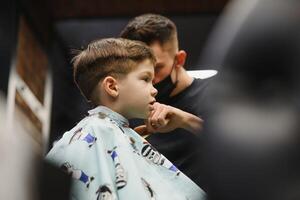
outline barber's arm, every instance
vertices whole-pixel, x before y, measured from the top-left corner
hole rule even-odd
[[[146,125],[135,128],[135,129],[138,133],[142,135],[146,135],[157,132],[166,133],[178,128],[182,128],[190,132],[195,134],[201,131],[203,124],[203,120],[200,118],[194,115],[176,108],[174,107],[162,104],[156,102],[153,106],[153,110],[150,115],[148,119],[145,122]]]

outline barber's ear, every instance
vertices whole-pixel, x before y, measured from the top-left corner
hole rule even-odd
[[[117,81],[114,77],[110,76],[106,76],[108,77],[105,77],[102,83],[103,86],[105,91],[112,97],[116,98],[119,94],[118,82]]]
[[[176,67],[183,67],[185,63],[187,55],[187,53],[183,50],[181,50],[176,53],[177,62]]]

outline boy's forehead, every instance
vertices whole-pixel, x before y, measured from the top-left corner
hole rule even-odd
[[[147,59],[138,64],[137,68],[136,69],[136,70],[145,71],[150,71],[150,72],[154,71],[154,63],[149,59]]]

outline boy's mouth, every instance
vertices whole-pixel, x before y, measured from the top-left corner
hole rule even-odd
[[[155,99],[148,104],[152,105],[157,101]]]
[[[150,107],[149,105],[150,111],[154,110],[154,106],[152,105],[157,101],[155,100],[154,100],[149,103]]]

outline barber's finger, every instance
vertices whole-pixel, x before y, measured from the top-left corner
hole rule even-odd
[[[167,119],[167,115],[168,115],[170,111],[170,107],[166,105],[158,103],[155,103],[154,106],[155,108],[151,116],[152,117],[149,117],[150,124],[156,129],[166,125],[169,121],[169,119]]]
[[[158,123],[162,126],[163,126],[167,125],[169,121],[168,116],[168,115],[170,111],[168,106],[164,106],[162,110],[161,109],[161,113],[160,111],[157,116],[156,115]]]
[[[154,110],[155,109],[154,105],[150,105],[149,108],[150,112]]]
[[[156,132],[156,127],[157,129],[156,124],[157,123],[151,123],[150,119],[149,118],[145,120],[145,122],[148,132],[153,132],[151,133]]]
[[[153,121],[159,125],[157,126],[164,126],[165,124],[165,118],[166,114],[165,114],[166,112],[164,108],[162,108],[159,113],[158,111],[154,117],[153,116]]]
[[[158,123],[160,127],[165,126],[169,123],[170,120],[167,118],[158,118]]]
[[[158,120],[158,117],[163,110],[164,108],[162,105],[158,104],[156,104],[155,108],[151,116],[149,117],[151,125],[152,124],[156,124]]]
[[[152,116],[153,118],[154,111],[151,111],[151,112],[148,117],[148,118],[144,120],[144,122],[147,126],[147,127],[151,126],[152,125],[150,124],[155,125],[155,122],[151,122]],[[152,126],[151,128],[153,128]]]
[[[153,117],[154,111],[155,110],[152,110],[149,115],[147,119],[145,119],[145,124],[148,126],[150,126],[152,117]]]

